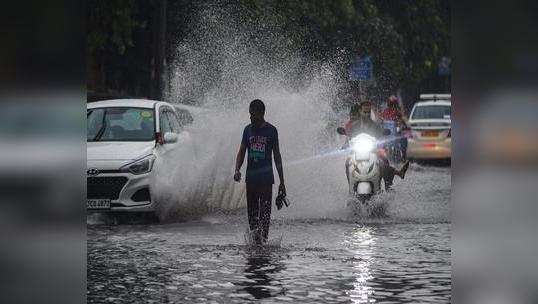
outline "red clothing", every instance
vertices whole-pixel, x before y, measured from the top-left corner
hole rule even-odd
[[[399,121],[401,118],[401,114],[399,110],[398,109],[390,108],[386,108],[381,114],[381,118],[384,120],[395,121]]]

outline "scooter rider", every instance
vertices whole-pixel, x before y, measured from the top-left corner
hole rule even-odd
[[[359,107],[352,107],[350,113],[350,121],[346,126],[346,135],[351,138],[361,133],[365,133],[380,139],[383,135],[383,128],[371,119],[371,102],[365,101],[360,103]],[[395,174],[396,175],[403,179],[409,166],[409,160],[404,164],[401,169],[397,170],[391,166],[385,154],[378,150],[378,154],[380,162],[381,175],[385,183],[385,189],[388,190],[392,185]],[[348,175],[349,158],[346,162],[346,175]],[[349,176],[347,176],[348,180],[349,182]]]
[[[381,112],[380,116],[382,120],[387,121],[392,121],[403,130],[404,129],[408,129],[407,120],[405,116],[398,103],[398,98],[392,94],[387,100],[387,107]],[[403,154],[403,158],[406,159],[407,143],[407,138],[402,136],[400,140],[399,140]]]
[[[392,95],[387,99],[386,105],[388,106],[381,112],[381,118],[384,120],[389,120],[401,123],[405,125],[405,119],[403,113],[400,108],[398,104],[398,100],[396,96]]]

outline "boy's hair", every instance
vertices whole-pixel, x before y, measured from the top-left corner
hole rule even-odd
[[[265,114],[265,106],[263,102],[259,99],[254,99],[256,100],[251,101],[249,107],[249,112],[253,112]]]

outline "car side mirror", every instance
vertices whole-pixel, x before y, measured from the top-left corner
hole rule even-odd
[[[392,132],[388,129],[384,129],[383,131],[383,135],[386,136],[390,135],[391,133]]]
[[[176,133],[170,132],[166,132],[164,135],[163,142],[164,144],[173,143],[177,142],[178,140],[178,135]]]
[[[338,134],[342,135],[346,135],[346,132],[344,128],[342,127],[338,127],[336,130]]]

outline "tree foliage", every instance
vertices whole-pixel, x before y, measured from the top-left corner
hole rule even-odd
[[[349,64],[357,56],[371,55],[374,61],[376,78],[383,86],[396,87],[406,84],[415,84],[434,72],[441,57],[450,54],[450,2],[446,0],[321,0],[314,1],[294,0],[240,0],[243,6],[264,21],[269,19],[282,26],[283,31],[305,55],[317,60],[331,60],[338,57]]]
[[[126,49],[133,46],[133,34],[136,29],[145,27],[145,22],[137,19],[137,3],[133,0],[90,0],[88,3],[88,31],[87,35],[89,52],[93,53],[97,51],[111,50],[121,55],[125,53]]]
[[[181,40],[186,28],[194,27],[189,16],[196,15],[195,9],[203,2],[237,6],[245,22],[254,26],[253,42],[256,43],[256,31],[274,32],[271,37],[280,36],[277,40],[285,48],[301,53],[305,58],[320,62],[337,62],[341,68],[342,76],[346,74],[348,66],[357,57],[367,55],[371,56],[374,62],[374,72],[378,86],[391,90],[405,86],[414,86],[435,74],[440,58],[450,55],[450,0],[257,0],[210,0],[206,1],[168,0],[168,40]],[[149,48],[145,39],[134,40],[135,33],[146,26],[150,12],[141,7],[152,8],[156,0],[89,0],[88,5],[88,47],[90,55],[104,54],[123,57],[129,54],[129,49]]]

